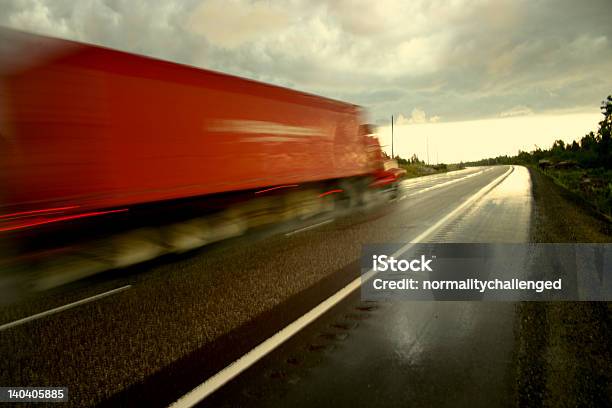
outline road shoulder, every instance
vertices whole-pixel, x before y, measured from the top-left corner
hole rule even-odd
[[[609,336],[612,331],[612,302],[524,302],[519,304],[515,329],[517,333],[517,385],[519,406],[605,406],[612,398],[612,376],[609,369],[612,365],[612,353]],[[530,169],[534,202],[531,232],[531,242],[563,243],[568,242],[612,242],[612,224],[573,194],[559,186],[536,170]]]

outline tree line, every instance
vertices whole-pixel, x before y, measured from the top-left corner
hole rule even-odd
[[[515,164],[526,165],[532,164],[547,165],[563,164],[585,168],[597,168],[612,169],[612,95],[610,95],[601,103],[601,109],[604,119],[598,123],[599,127],[596,132],[590,132],[577,141],[567,144],[561,140],[556,140],[550,149],[542,149],[536,146],[536,149],[530,152],[521,151],[515,156],[500,156],[493,158],[489,158],[469,163],[471,165]]]

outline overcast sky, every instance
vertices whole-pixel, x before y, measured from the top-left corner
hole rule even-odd
[[[426,153],[415,139],[427,133],[443,156],[444,161],[515,152],[490,141],[507,136],[509,126],[526,142],[518,146],[529,150],[535,143],[546,147],[549,140],[578,138],[597,125],[600,101],[612,91],[612,0],[489,1],[473,0],[438,1],[352,0],[286,0],[282,1],[214,0],[147,1],[139,0],[0,0],[0,25],[87,42],[221,71],[364,105],[370,113],[370,122],[387,125],[393,113],[398,119],[398,152],[404,156],[416,151],[421,156]],[[466,152],[459,154],[442,140],[450,134],[461,136]],[[388,127],[382,126],[383,143],[388,143]]]

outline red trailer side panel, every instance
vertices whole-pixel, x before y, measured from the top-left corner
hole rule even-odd
[[[58,206],[78,206],[82,209],[119,207],[140,203],[283,184],[299,183],[372,173],[364,135],[359,133],[360,110],[357,106],[218,73],[97,47],[1,29],[0,42],[11,45],[0,50],[0,172],[3,194],[0,198],[0,215],[17,211],[29,211]]]

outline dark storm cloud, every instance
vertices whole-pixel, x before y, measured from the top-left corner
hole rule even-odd
[[[596,109],[599,101],[612,90],[612,2],[608,0],[578,2],[569,0],[549,1],[377,1],[253,1],[241,0],[133,1],[111,0],[102,1],[15,0],[2,2],[1,25],[89,42],[226,72],[362,104],[370,109],[372,120],[383,124],[391,113],[408,115],[416,108],[425,111],[428,117],[441,116],[444,121],[515,115],[531,112]]]

